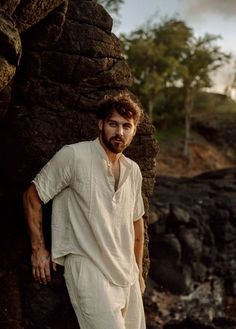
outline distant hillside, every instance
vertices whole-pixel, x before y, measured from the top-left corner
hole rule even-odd
[[[202,91],[197,94],[194,101],[194,113],[204,112],[225,113],[232,112],[236,113],[236,102],[232,99],[231,98],[224,94],[209,92],[204,92]]]
[[[159,134],[160,151],[157,161],[157,174],[160,175],[185,176],[193,176],[208,171],[236,166],[236,150],[235,146],[236,138],[236,109],[235,112],[230,111],[228,112],[199,111],[194,113],[192,121],[192,130],[190,144],[191,157],[190,160],[183,156],[184,134],[184,129],[168,129],[163,133]]]
[[[156,127],[163,128],[179,125],[184,122],[184,108],[183,89],[175,87],[170,87],[163,90],[158,93],[154,106],[153,117],[153,122]],[[193,115],[205,113],[236,113],[236,102],[228,96],[223,94],[216,93],[210,92],[202,91],[197,93],[194,99],[193,106]]]

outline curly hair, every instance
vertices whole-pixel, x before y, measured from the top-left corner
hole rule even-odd
[[[104,121],[105,120],[109,119],[114,111],[117,111],[118,114],[128,119],[133,119],[136,126],[142,121],[143,117],[143,111],[140,104],[129,95],[131,94],[125,93],[121,93],[121,94],[114,96],[109,96],[105,97],[103,101],[100,104],[97,111],[97,118]]]

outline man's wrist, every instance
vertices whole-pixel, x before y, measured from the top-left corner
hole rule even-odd
[[[139,267],[139,276],[142,276],[143,274],[143,267],[141,267],[143,266]]]
[[[37,244],[39,243],[35,244],[32,244],[32,252],[34,253],[39,251],[46,250],[45,245],[41,243],[42,244]]]

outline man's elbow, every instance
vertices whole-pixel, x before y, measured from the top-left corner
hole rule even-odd
[[[24,191],[23,196],[23,205],[25,210],[29,208],[32,208],[37,211],[38,210],[40,210],[42,206],[42,203],[40,199],[34,184],[32,184]]]

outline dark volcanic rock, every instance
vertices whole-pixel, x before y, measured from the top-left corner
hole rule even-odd
[[[181,322],[177,322],[177,321],[164,325],[163,329],[221,329],[225,328],[230,329],[234,329],[236,325],[236,322],[229,319],[223,318],[216,318],[211,324],[207,324],[201,323],[199,320],[188,318]]]
[[[150,255],[151,259],[150,278],[156,283],[152,286],[156,291],[150,297],[156,306],[161,317],[164,322],[171,318],[182,319],[187,316],[193,315],[202,321],[210,320],[216,314],[221,314],[232,317],[232,321],[236,319],[236,309],[235,305],[236,287],[235,283],[236,267],[236,168],[231,168],[207,173],[191,178],[158,177],[156,183],[150,206],[151,214],[151,222],[149,226],[150,238]],[[159,311],[162,307],[159,294],[163,294],[165,291],[167,300],[171,297],[174,301],[167,306],[165,311]],[[188,328],[179,324],[175,324],[174,328]],[[189,328],[206,328],[203,326],[191,325]],[[215,323],[208,328],[218,328]],[[178,294],[179,301],[175,300]]]
[[[0,10],[0,45],[1,43],[0,52],[0,90],[3,97],[5,99],[6,91],[3,95],[4,88],[5,90],[15,74],[17,65],[19,64],[19,60],[21,55],[21,41],[20,37],[19,32],[15,26],[12,18],[8,16],[5,12]],[[7,102],[0,101],[0,119],[4,113],[8,104]],[[8,97],[9,101],[10,99],[9,95]]]
[[[202,282],[207,279],[211,275],[216,275],[227,278],[234,277],[236,269],[236,264],[235,259],[236,253],[235,249],[236,245],[236,169],[229,169],[204,174],[193,178],[180,178],[158,177],[156,183],[154,194],[151,200],[152,223],[149,228],[150,232],[150,253],[152,260],[150,275],[157,282],[172,292],[185,293],[190,291],[196,282]],[[166,272],[164,267],[160,269],[162,262],[169,264],[164,283],[160,271]],[[169,267],[177,275],[168,276]],[[173,276],[176,280],[177,287],[172,284]],[[183,273],[182,280],[176,279]]]

